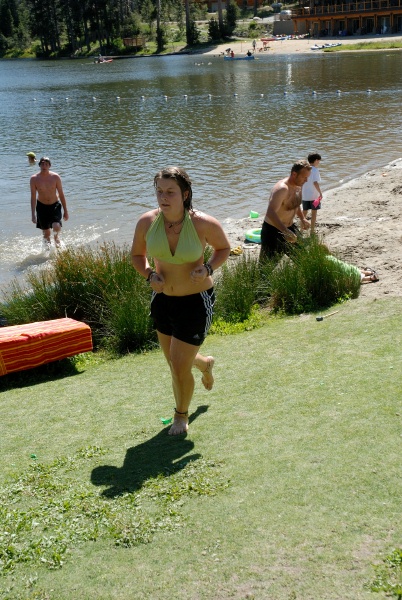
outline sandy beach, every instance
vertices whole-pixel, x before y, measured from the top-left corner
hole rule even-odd
[[[391,35],[385,36],[375,35],[373,36],[356,36],[344,38],[331,38],[313,39],[309,38],[297,39],[285,39],[281,41],[272,41],[268,43],[268,49],[263,52],[263,44],[260,39],[257,39],[256,54],[256,59],[260,55],[272,54],[279,55],[284,54],[307,53],[322,53],[322,50],[311,50],[311,47],[318,44],[341,42],[343,44],[356,44],[362,42],[379,42],[402,41],[402,35]],[[252,41],[248,39],[246,40],[239,40],[227,42],[216,46],[201,54],[218,56],[224,54],[227,48],[232,48],[236,56],[245,55],[248,50],[252,51]],[[375,52],[380,52],[385,50],[371,50]],[[402,51],[402,49],[395,49],[395,51]]]
[[[362,286],[360,297],[380,298],[388,296],[402,296],[402,235],[400,225],[402,217],[402,157],[385,166],[369,172],[336,188],[323,193],[322,209],[318,213],[316,230],[336,256],[361,268],[366,266],[374,268],[378,273],[380,281],[373,284],[369,283]],[[233,247],[241,245],[244,252],[259,253],[259,245],[247,243],[244,236],[247,230],[261,227],[264,215],[256,219],[225,220],[224,226]],[[324,168],[321,179],[325,180]]]

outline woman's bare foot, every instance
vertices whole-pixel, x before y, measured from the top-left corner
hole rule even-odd
[[[211,391],[214,383],[214,378],[212,372],[212,371],[215,361],[214,357],[210,356],[209,356],[205,358],[207,359],[207,365],[206,369],[202,371],[202,378],[201,380],[206,390]]]
[[[188,432],[188,414],[179,414],[175,411],[173,423],[168,433],[170,435],[177,435]]]

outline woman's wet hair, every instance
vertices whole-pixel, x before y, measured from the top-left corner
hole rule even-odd
[[[179,167],[171,167],[167,167],[161,170],[155,175],[154,180],[154,187],[157,188],[157,179],[172,179],[177,182],[184,198],[184,193],[187,192],[187,197],[183,203],[185,210],[192,210],[192,183],[187,172],[183,169]]]

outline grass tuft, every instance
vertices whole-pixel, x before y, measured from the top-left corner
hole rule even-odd
[[[123,352],[151,348],[156,339],[149,315],[150,288],[145,281],[132,267],[129,250],[125,247],[119,248],[113,242],[94,248],[83,247],[69,248],[57,254],[49,270],[27,274],[28,290],[19,282],[15,280],[4,294],[5,301],[1,307],[2,314],[10,325],[66,317],[85,322],[91,326],[95,347],[105,347],[114,351]]]
[[[256,298],[260,274],[258,261],[253,257],[242,254],[236,261],[227,263],[222,266],[221,272],[216,284],[217,300],[215,306],[215,314],[217,319],[220,319],[232,324],[246,321],[252,314],[253,307],[256,303]]]
[[[280,260],[267,260],[261,265],[262,273],[260,284],[260,296],[268,300],[270,307],[275,311],[287,314],[297,314],[314,312],[328,308],[334,304],[349,298],[357,298],[360,291],[360,278],[353,268],[345,270],[340,268],[338,263],[328,259],[328,250],[315,235],[310,237],[290,248],[288,255],[283,256]]]

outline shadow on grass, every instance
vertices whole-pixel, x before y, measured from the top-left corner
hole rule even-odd
[[[75,375],[81,374],[72,360],[67,358],[61,360],[46,364],[30,369],[7,374],[0,377],[0,392],[18,388],[22,388],[46,382],[53,381]]]
[[[139,490],[146,480],[162,475],[168,476],[184,468],[187,464],[200,458],[201,454],[193,454],[184,458],[194,447],[194,442],[186,439],[186,435],[168,436],[168,427],[149,440],[134,447],[128,448],[122,467],[118,467],[110,465],[104,465],[94,468],[91,474],[91,483],[96,486],[110,486],[102,491],[101,495],[110,498],[115,498],[127,492],[133,492]],[[198,407],[189,417],[190,424],[200,415],[208,410],[208,405]]]

